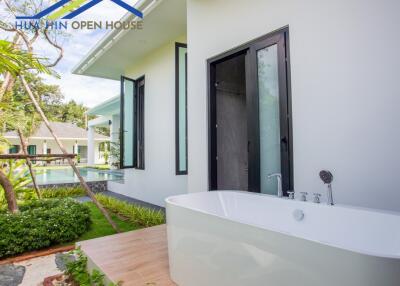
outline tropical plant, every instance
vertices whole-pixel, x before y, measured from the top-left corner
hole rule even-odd
[[[59,187],[42,189],[41,192],[42,198],[61,198],[74,197],[83,196],[85,195],[85,191],[82,187],[78,186],[80,187]],[[33,188],[31,191],[33,192]]]
[[[110,145],[110,151],[111,165],[117,167],[119,170],[120,166],[120,143],[118,142],[111,142]]]
[[[26,199],[26,196],[32,197],[32,193],[30,191],[27,187],[32,181],[29,171],[23,160],[0,160],[0,170],[7,178],[11,184],[16,197],[17,198],[22,198]],[[6,203],[5,191],[3,187],[0,186],[0,206]]]
[[[26,51],[15,48],[14,44],[8,41],[4,40],[0,40],[0,73],[4,73],[8,72],[15,76],[19,75],[23,71],[33,69],[39,72],[50,73],[49,69],[40,63],[40,58],[34,56],[33,54]]]
[[[104,277],[106,276],[99,271],[95,269],[90,273],[88,271],[87,261],[87,257],[83,253],[80,248],[79,248],[69,253],[75,257],[75,259],[71,261],[67,259],[63,259],[66,263],[66,269],[65,274],[70,276],[78,285],[83,286],[105,286]],[[122,285],[122,282],[116,284],[112,283],[106,285],[108,286],[115,286]]]
[[[101,194],[96,194],[96,197],[99,202],[108,209],[113,212],[127,218],[131,223],[139,225],[145,227],[149,227],[159,225],[165,223],[165,214],[160,210],[154,210],[149,208],[143,207],[125,202],[112,197]]]
[[[110,152],[107,150],[106,149],[103,153],[104,161],[105,159],[105,164],[108,164],[109,162]]]

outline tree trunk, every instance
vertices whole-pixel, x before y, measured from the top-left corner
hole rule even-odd
[[[4,80],[0,88],[0,103],[4,95],[10,88],[9,88],[11,84],[12,78],[12,77],[11,73],[7,72],[6,72],[4,76]]]
[[[5,174],[0,170],[0,184],[4,190],[9,212],[13,213],[17,213],[19,212],[15,194],[11,183]]]
[[[80,173],[74,162],[71,158],[66,159],[79,179],[81,185],[85,190],[87,194],[96,205],[113,228],[116,232],[120,232],[117,226],[113,221],[105,208],[99,203],[95,197],[94,193],[92,192]],[[21,81],[38,113],[39,113],[42,119],[55,140],[57,144],[61,150],[63,154],[68,154],[65,148],[52,129],[48,120],[33,94],[23,75],[20,76]]]
[[[39,186],[37,185],[36,178],[35,174],[33,170],[31,160],[28,158],[26,158],[26,162],[29,169],[32,180],[32,181],[34,188],[35,191],[38,198],[41,199],[41,196]],[[28,151],[26,141],[21,130],[22,129],[18,129],[18,133],[20,140],[22,148],[24,155],[28,155]]]

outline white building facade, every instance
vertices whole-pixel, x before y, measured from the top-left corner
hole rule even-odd
[[[122,156],[132,156],[132,165],[125,168],[125,184],[108,183],[110,190],[162,206],[166,197],[187,192],[204,192],[216,189],[238,189],[274,194],[277,186],[275,182],[266,178],[269,174],[278,172],[282,174],[285,195],[289,191],[322,194],[325,201],[326,187],[319,178],[319,172],[326,169],[333,173],[334,197],[337,203],[400,211],[400,195],[395,177],[400,156],[395,150],[400,144],[400,136],[397,130],[400,116],[396,109],[400,102],[397,80],[400,58],[396,52],[400,47],[400,38],[396,36],[400,22],[396,12],[400,7],[397,1],[313,1],[241,1],[165,0],[156,2],[142,1],[138,8],[144,11],[144,30],[130,31],[117,36],[117,32],[113,32],[93,49],[75,69],[75,73],[118,80],[122,75],[122,94],[133,94],[130,89],[141,95],[134,97],[133,107],[121,104],[122,108],[136,112],[121,113],[123,145],[132,147]],[[184,86],[179,73],[184,67],[188,68]],[[179,52],[180,44],[187,44],[187,53],[183,57]],[[187,87],[187,100],[180,96]],[[178,172],[182,165],[187,172]],[[240,117],[238,124],[231,124]],[[181,109],[187,105],[187,112]]]

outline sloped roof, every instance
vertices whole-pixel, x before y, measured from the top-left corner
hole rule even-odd
[[[87,139],[87,130],[79,127],[74,124],[70,123],[56,122],[50,122],[50,125],[55,133],[59,139],[83,139],[83,140]],[[54,139],[45,124],[42,122],[41,124],[34,134],[29,138],[34,139]],[[110,138],[101,134],[95,133],[95,140],[102,140],[106,141]],[[11,131],[6,133],[5,133],[4,137],[18,137],[17,131]]]

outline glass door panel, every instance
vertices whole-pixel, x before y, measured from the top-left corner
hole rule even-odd
[[[280,122],[279,87],[278,54],[278,46],[275,44],[257,51],[258,84],[259,104],[260,154],[260,193],[273,194],[277,194],[277,182],[276,178],[268,179],[268,174],[281,173]]]

